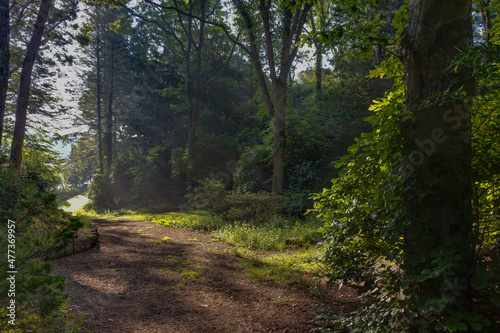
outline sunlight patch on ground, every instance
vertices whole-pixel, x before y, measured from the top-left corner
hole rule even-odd
[[[85,196],[84,195],[80,195],[67,200],[70,206],[68,207],[63,207],[64,210],[68,212],[72,212],[73,213],[81,209],[84,205],[88,203],[89,199]]]

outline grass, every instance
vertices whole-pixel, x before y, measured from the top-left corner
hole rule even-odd
[[[262,284],[275,283],[292,285],[302,287],[310,286],[311,282],[305,279],[304,275],[314,275],[321,270],[321,259],[324,255],[324,250],[318,249],[316,245],[321,239],[322,235],[318,230],[322,225],[316,218],[302,219],[278,216],[272,218],[265,222],[252,221],[242,222],[230,222],[204,211],[198,211],[176,212],[160,214],[146,213],[139,213],[126,210],[99,213],[93,212],[88,213],[94,217],[111,219],[122,218],[150,221],[160,225],[198,231],[211,231],[215,240],[236,246],[232,253],[236,256],[242,258],[241,263],[244,270],[248,277]],[[178,274],[187,280],[182,283],[199,279],[204,272],[189,267],[192,260],[173,262],[170,258],[166,261],[164,271],[170,274]],[[163,237],[162,242],[166,243],[170,242],[170,237]],[[181,249],[179,254],[183,255],[187,252]],[[195,237],[189,241],[198,241]]]
[[[271,251],[280,251],[289,248],[295,248],[306,247],[310,244],[318,242],[321,238],[321,234],[317,231],[321,225],[318,221],[311,219],[304,220],[282,217],[275,217],[265,223],[236,223],[227,225],[213,232],[213,234],[216,239],[232,245],[245,247],[251,249],[255,249]]]
[[[245,272],[250,278],[262,284],[275,283],[293,285],[305,288],[309,285],[304,278],[302,273],[286,267],[266,263],[258,259],[246,259],[241,262],[246,267]]]
[[[67,310],[67,306],[62,306],[64,307],[46,318],[42,318],[33,314],[25,314],[16,318],[15,325],[8,324],[7,320],[10,318],[6,316],[4,308],[0,309],[0,314],[3,318],[0,321],[0,332],[11,333],[23,333],[27,332],[38,333],[50,333],[59,332],[72,333],[83,332],[82,328],[83,322],[82,318],[77,319],[72,317]]]
[[[286,284],[305,288],[313,286],[315,282],[310,279],[306,279],[305,276],[309,275],[313,276],[318,274],[322,270],[321,259],[324,255],[324,249],[311,246],[310,247],[301,249],[290,250],[277,253],[263,253],[257,254],[256,252],[242,248],[238,248],[233,251],[234,255],[243,258],[240,262],[247,276],[253,280],[263,284],[275,283],[282,284]]]
[[[160,225],[198,231],[211,231],[215,239],[232,245],[254,249],[272,251],[280,251],[289,248],[302,248],[320,241],[322,234],[317,230],[323,225],[315,218],[302,219],[278,216],[272,218],[265,222],[252,221],[246,222],[227,222],[220,217],[214,216],[208,212],[196,210],[183,212],[176,212],[160,214],[142,213],[135,213],[129,210],[119,210],[100,213],[94,211],[78,213],[91,218],[104,218],[109,219],[124,218],[138,220],[150,221]],[[197,241],[193,237],[191,241]]]

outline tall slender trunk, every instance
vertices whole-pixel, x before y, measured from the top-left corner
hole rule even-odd
[[[451,299],[444,311],[467,311],[471,305],[470,286],[471,271],[474,256],[472,235],[471,180],[471,106],[466,102],[459,100],[451,103],[423,108],[418,107],[422,102],[439,92],[456,90],[460,85],[454,86],[452,81],[459,76],[448,69],[457,53],[466,50],[472,40],[471,19],[471,0],[419,0],[410,2],[408,15],[399,56],[404,64],[407,107],[415,113],[415,121],[406,130],[407,145],[405,210],[410,222],[406,229],[403,268],[409,281],[409,302],[419,311],[419,306],[435,299]],[[436,267],[446,261],[450,263],[445,272],[421,282],[418,278],[426,268],[436,273],[443,267]],[[412,323],[414,331],[434,330],[434,326],[422,327],[423,323],[432,323],[431,313],[426,315],[423,320]],[[469,82],[464,84],[471,94],[475,85]]]
[[[102,137],[102,123],[101,94],[101,33],[99,25],[99,22],[97,22],[96,27],[97,30],[96,35],[96,60],[97,90],[96,94],[97,104],[97,124],[98,146],[98,153],[100,172],[102,174],[104,170],[103,156]],[[99,19],[96,20],[99,21]]]
[[[188,36],[188,40],[186,50],[184,55],[186,79],[186,94],[188,101],[188,153],[187,160],[188,164],[187,169],[187,190],[192,192],[194,183],[194,156],[195,132],[195,128],[193,127],[195,111],[195,94],[193,80],[191,76],[191,54],[193,46],[193,26],[192,17],[188,16],[188,20],[187,31],[185,31]],[[190,2],[189,14],[192,14],[194,4]]]
[[[202,80],[201,76],[202,72],[202,55],[204,47],[204,37],[206,10],[206,0],[200,0],[200,17],[201,19],[199,29],[199,39],[198,44],[195,48],[196,63],[194,83],[189,84],[189,88],[193,90],[188,92],[188,95],[191,96],[190,105],[188,111],[188,166],[187,181],[188,189],[192,190],[194,182],[194,167],[196,138],[196,132],[198,125],[198,120],[201,104]],[[188,57],[187,62],[191,61]],[[190,21],[190,29],[192,27]]]
[[[285,128],[286,130],[285,121],[287,104],[286,103],[287,94],[286,91],[288,86],[281,84],[278,86],[274,87],[275,99],[274,115],[271,120],[273,129],[273,173],[272,192],[281,196],[285,181],[285,166],[284,164],[286,152],[286,141]]]
[[[2,151],[2,142],[4,123],[5,112],[7,96],[9,72],[10,52],[10,4],[9,0],[0,0],[0,151]]]
[[[316,46],[316,50],[315,69],[315,78],[316,100],[319,100],[320,94],[321,96],[322,86],[322,61],[323,57],[322,50],[322,44],[317,42]]]
[[[41,4],[38,13],[32,36],[27,47],[26,53],[23,64],[20,80],[20,85],[17,102],[14,132],[11,149],[11,159],[14,169],[18,171],[18,176],[20,176],[22,157],[22,153],[24,141],[26,125],[28,104],[29,102],[32,74],[33,69],[36,56],[40,47],[44,30],[49,14],[50,8],[52,4],[52,0],[41,0]]]
[[[115,42],[114,39],[111,43],[110,57],[109,80],[108,100],[106,116],[105,121],[105,137],[106,159],[106,165],[107,173],[110,174],[112,166],[113,158],[113,106],[114,84],[114,78],[115,56]]]

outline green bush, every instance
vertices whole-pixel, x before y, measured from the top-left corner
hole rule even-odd
[[[229,220],[236,220],[240,221],[257,220],[263,222],[275,215],[282,212],[283,206],[279,197],[275,195],[265,192],[251,193],[245,193],[231,192],[227,191],[221,181],[210,178],[206,178],[200,182],[199,186],[195,188],[193,193],[187,195],[191,205],[197,209],[204,209],[216,214],[222,215]]]
[[[57,311],[66,298],[64,291],[64,277],[51,274],[52,264],[47,261],[43,261],[45,255],[65,246],[69,240],[75,237],[76,232],[83,224],[81,220],[66,213],[58,208],[56,195],[47,186],[46,178],[42,175],[18,178],[15,171],[7,169],[0,169],[0,259],[4,268],[0,273],[0,313],[9,313],[8,307],[11,300],[15,299],[16,311],[16,322],[25,316],[35,314],[41,317],[47,317]],[[18,271],[15,275],[15,295],[9,296],[10,290],[10,281],[6,279],[13,274],[6,271]],[[3,315],[0,324],[0,330],[6,327],[9,317]]]
[[[271,219],[275,215],[280,213],[283,211],[283,207],[281,203],[281,199],[277,196],[266,192],[252,193],[235,193],[233,192],[225,198],[227,209],[224,215],[228,220],[242,221],[255,220],[265,222]]]
[[[112,178],[108,175],[98,174],[93,176],[91,184],[89,186],[89,195],[88,193],[89,202],[88,207],[84,207],[89,209],[100,210],[111,209],[115,207],[114,196],[112,186]]]
[[[193,208],[207,210],[211,212],[216,214],[220,214],[227,210],[227,204],[226,199],[229,193],[225,188],[221,181],[210,178],[205,178],[199,182],[199,186],[194,189],[193,193],[186,195],[190,203]]]
[[[241,156],[238,162],[238,165],[234,172],[234,179],[235,189],[240,192],[255,192],[263,190],[270,191],[272,183],[272,148],[271,144],[262,144],[249,147],[246,150]]]

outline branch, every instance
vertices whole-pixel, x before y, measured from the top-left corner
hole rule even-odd
[[[221,77],[222,74],[228,66],[229,65],[235,50],[236,45],[234,43],[227,61],[224,65],[222,69],[219,73],[219,74],[213,77],[208,81],[207,85],[208,85],[216,80]],[[240,34],[238,35],[238,39],[241,33],[241,31]]]
[[[264,31],[266,42],[266,50],[267,56],[269,63],[270,73],[273,86],[275,86],[277,82],[276,81],[277,77],[276,74],[273,43],[272,41],[269,22],[270,19],[269,14],[269,6],[271,5],[271,1],[267,1],[266,4],[264,0],[260,0],[260,9],[264,27]]]
[[[250,43],[250,52],[248,53],[257,75],[257,77],[263,96],[263,100],[265,105],[268,110],[269,115],[271,119],[274,118],[274,107],[267,85],[266,79],[264,75],[262,65],[257,47],[257,42],[255,36],[253,32],[253,22],[249,14],[241,0],[232,0],[239,13],[242,17],[246,28]]]
[[[155,4],[150,0],[143,0],[147,3],[152,5],[161,7],[163,9],[169,10],[173,10],[185,16],[193,18],[203,23],[218,27],[222,30],[229,40],[240,47],[248,54],[250,54],[250,50],[242,43],[235,38],[224,24],[200,18],[199,16],[187,13],[178,8],[171,6],[167,6]],[[123,6],[120,2],[116,0],[111,0],[113,1],[123,7]]]

